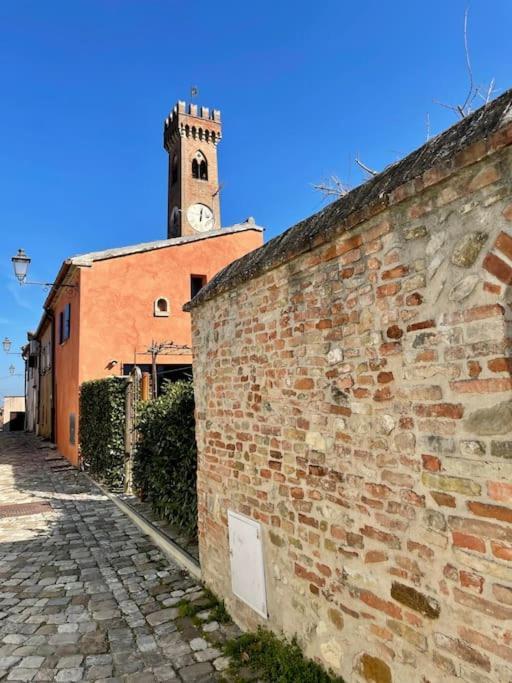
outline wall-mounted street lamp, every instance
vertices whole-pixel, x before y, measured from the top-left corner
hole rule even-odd
[[[26,284],[42,286],[48,288],[52,286],[70,288],[76,288],[76,285],[68,284],[60,284],[44,282],[28,281],[27,279],[28,269],[32,259],[26,254],[24,250],[20,248],[15,256],[11,258],[13,265],[15,275],[21,286]]]
[[[19,282],[23,284],[26,280],[28,269],[31,260],[26,254],[24,250],[20,248],[15,256],[12,257],[11,260],[13,264],[15,275]]]
[[[10,351],[12,344],[11,340],[7,337],[5,337],[2,343],[2,345],[4,352],[8,355],[16,355],[20,356],[23,354],[16,352],[10,352]]]

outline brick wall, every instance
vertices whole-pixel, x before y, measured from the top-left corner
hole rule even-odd
[[[341,673],[348,681],[496,683],[512,680],[512,393],[510,285],[512,281],[512,154],[509,133],[494,150],[474,144],[448,172],[434,169],[417,182],[395,192],[388,208],[319,246],[206,301],[192,310],[199,455],[199,512],[201,561],[206,582],[223,597],[238,624],[253,629],[259,622],[298,637],[308,655]],[[228,508],[249,516],[262,524],[269,616],[266,623],[231,593],[227,529]]]

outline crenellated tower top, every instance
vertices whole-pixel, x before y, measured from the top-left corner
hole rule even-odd
[[[164,147],[168,152],[170,146],[173,146],[177,137],[188,137],[217,145],[221,138],[221,114],[220,110],[214,109],[211,110],[207,107],[200,106],[192,103],[188,104],[183,101],[178,101],[169,114],[164,123]]]

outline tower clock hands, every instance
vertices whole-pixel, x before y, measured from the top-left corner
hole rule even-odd
[[[214,217],[211,208],[205,205],[197,203],[190,206],[187,211],[187,218],[192,229],[199,231],[204,231],[212,229],[214,221]]]

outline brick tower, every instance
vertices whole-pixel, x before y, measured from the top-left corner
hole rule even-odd
[[[168,197],[168,238],[193,235],[221,228],[217,156],[217,145],[221,138],[221,121],[220,111],[198,106],[194,104],[187,105],[184,101],[179,101],[164,123],[164,147],[169,154]]]

